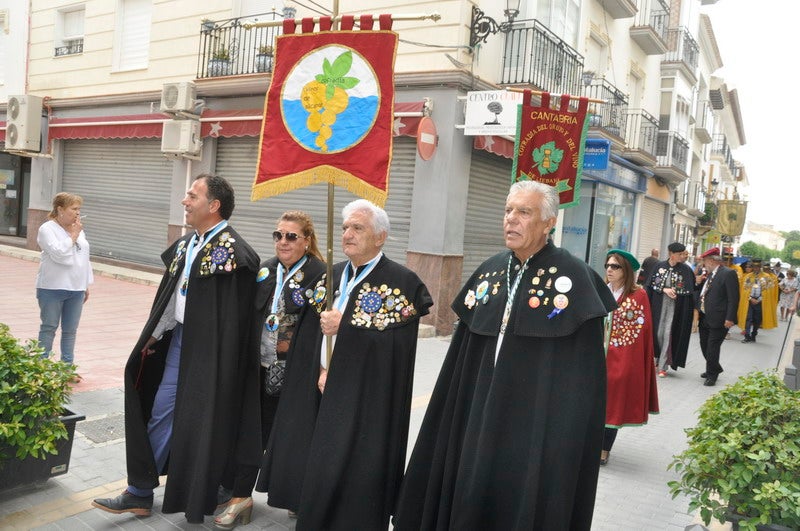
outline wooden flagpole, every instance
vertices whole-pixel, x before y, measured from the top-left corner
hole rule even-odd
[[[333,213],[334,203],[334,186],[333,182],[328,182],[327,227],[327,248],[326,281],[326,310],[330,311],[332,309],[334,296],[332,276],[333,278],[333,225],[334,217]],[[332,356],[333,340],[332,336],[326,336],[326,370],[330,369]],[[339,0],[333,0],[332,19],[332,30],[336,31],[338,27]],[[344,294],[339,295],[344,297]]]
[[[392,15],[392,21],[398,21],[430,20],[437,21],[441,19],[441,15],[437,12],[426,14],[402,14]],[[246,22],[242,23],[242,27],[246,29],[268,27],[278,27],[283,25],[283,20],[274,20],[272,21]],[[338,27],[338,23],[342,17],[338,16],[338,0],[334,0],[334,11],[332,17],[332,31]],[[311,18],[316,25],[322,17]],[[379,15],[371,15],[374,21],[379,21]],[[360,20],[361,15],[353,15],[356,21]],[[302,19],[297,19],[298,23]]]
[[[513,92],[524,93],[526,89],[524,89],[513,87],[507,87],[506,90]],[[607,101],[602,99],[588,98],[588,102],[605,104]],[[545,91],[534,90],[530,90],[531,94],[536,95],[541,95],[545,93]],[[567,95],[572,99],[577,100],[581,96]],[[562,96],[559,94],[555,94],[551,93],[551,95],[557,97]]]

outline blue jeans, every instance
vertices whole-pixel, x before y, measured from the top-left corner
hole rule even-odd
[[[147,425],[147,429],[153,453],[157,471],[161,475],[170,452],[174,413],[177,391],[182,339],[182,324],[177,324],[173,330],[171,341],[165,362],[163,376],[157,391],[151,413],[151,417]],[[153,494],[153,490],[140,488],[130,485],[126,488],[130,493],[140,497],[147,497]]]
[[[40,346],[45,349],[44,356],[49,356],[52,350],[56,330],[61,322],[61,361],[67,363],[73,363],[77,328],[80,320],[85,295],[84,291],[57,290],[37,288],[37,299],[39,304],[41,324],[38,339]]]

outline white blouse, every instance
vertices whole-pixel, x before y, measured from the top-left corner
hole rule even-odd
[[[36,282],[36,288],[59,290],[78,291],[85,291],[93,281],[93,274],[89,259],[90,251],[89,243],[83,231],[79,234],[77,241],[73,243],[71,236],[63,227],[54,220],[49,220],[40,226],[37,238],[37,242],[42,250],[39,269]]]

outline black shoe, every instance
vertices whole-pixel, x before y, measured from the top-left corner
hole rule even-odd
[[[114,498],[94,499],[91,505],[96,508],[112,513],[117,514],[128,512],[138,516],[150,516],[153,504],[153,495],[142,497],[136,496],[126,490],[122,494]]]
[[[218,487],[217,498],[217,508],[225,506],[228,504],[232,497],[233,491],[232,489],[227,489],[221,485]]]
[[[700,376],[702,379],[706,379],[708,377],[708,373],[706,372],[702,372]]]
[[[741,340],[741,343],[747,343],[754,342],[754,339],[751,338],[747,336],[745,336],[745,338]]]
[[[716,382],[716,378],[714,377],[710,377],[705,380],[703,385],[706,386],[714,386]]]

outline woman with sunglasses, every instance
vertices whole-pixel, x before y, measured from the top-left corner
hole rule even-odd
[[[255,304],[257,330],[253,334],[251,344],[258,345],[261,357],[261,416],[262,450],[266,447],[279,399],[279,391],[275,389],[275,371],[270,370],[272,365],[277,364],[282,370],[300,312],[306,301],[305,292],[325,270],[325,264],[320,253],[311,217],[303,211],[287,211],[282,214],[273,233],[276,255],[262,264],[257,277]],[[232,495],[225,511],[215,517],[215,526],[219,529],[233,529],[238,523],[249,524],[253,504],[252,494],[258,472],[258,467],[238,465],[231,494],[229,479],[220,490],[220,502],[225,504],[225,498]]]
[[[633,255],[623,250],[613,249],[608,251],[605,266],[607,284],[618,304],[618,308],[610,314],[610,330],[607,354],[607,397],[605,430],[600,463],[606,465],[619,428],[647,424],[648,414],[657,414],[659,410],[655,372],[652,321],[649,300],[644,289],[635,283],[634,274],[639,268],[639,263]]]

